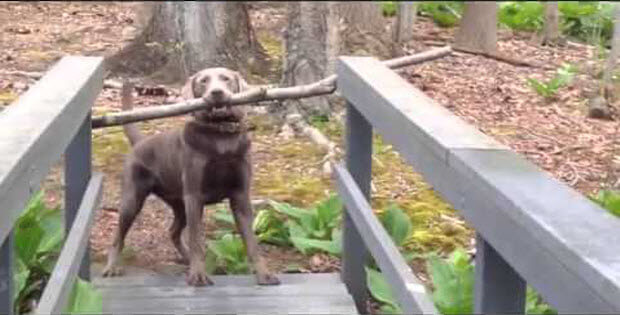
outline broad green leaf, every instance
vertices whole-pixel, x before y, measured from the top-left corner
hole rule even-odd
[[[383,276],[382,273],[365,265],[365,267],[367,278],[367,284],[370,292],[373,297],[378,301],[388,305],[397,311],[394,313],[403,313],[400,309],[389,285]]]
[[[286,225],[288,226],[288,229],[290,237],[293,238],[291,237],[305,238],[309,236],[308,234],[303,227],[296,222],[292,220],[288,220]]]
[[[306,254],[313,250],[321,250],[329,253],[335,255],[341,255],[341,247],[340,242],[335,241],[331,240],[321,240],[305,238],[291,237],[291,240],[296,248],[300,250],[302,253]]]
[[[308,210],[294,207],[289,204],[285,203],[281,203],[271,200],[269,202],[272,207],[277,211],[284,214],[294,218],[300,220],[304,217],[311,215]]]
[[[53,209],[42,213],[39,221],[40,225],[44,232],[43,238],[38,248],[38,253],[56,252],[60,251],[64,237],[64,228],[62,214],[59,209]]]
[[[335,226],[338,222],[337,218],[341,215],[342,211],[342,203],[340,199],[337,195],[333,195],[327,199],[321,202],[316,206],[316,210],[319,222],[326,227],[331,227]]]
[[[39,247],[44,237],[44,230],[43,230],[34,216],[28,215],[29,216],[24,216],[18,219],[15,230],[15,248],[17,256],[27,265],[33,264]]]
[[[409,218],[401,209],[394,205],[390,205],[381,218],[384,227],[393,240],[397,246],[401,246],[407,238],[412,234],[413,228]]]
[[[473,266],[463,257],[467,254],[458,249],[447,262],[434,255],[429,257],[429,269],[434,288],[433,297],[434,302],[439,311],[443,314],[470,314],[473,310],[473,295],[474,273]]]
[[[75,283],[66,308],[64,312],[74,314],[101,314],[103,311],[102,297],[100,292],[90,283],[78,278]]]
[[[218,221],[234,225],[235,224],[234,217],[227,209],[223,208],[217,208],[214,214],[214,218]]]

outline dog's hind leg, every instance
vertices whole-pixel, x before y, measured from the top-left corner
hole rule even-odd
[[[259,247],[252,228],[253,216],[251,204],[248,192],[239,192],[232,195],[230,199],[230,206],[234,216],[236,225],[241,235],[246,247],[247,255],[254,268],[256,275],[257,283],[260,285],[276,285],[281,283],[276,276],[270,273],[262,257],[259,252]]]
[[[145,176],[141,176],[140,180],[136,180],[136,176],[145,175],[144,170],[136,169],[140,167],[134,167],[128,176],[125,176],[123,183],[123,188],[119,221],[115,234],[113,243],[109,250],[107,264],[103,272],[103,277],[111,277],[121,275],[123,271],[120,265],[120,256],[124,245],[124,241],[128,231],[133,223],[136,217],[141,210],[145,200],[152,188],[152,181]]]
[[[181,257],[177,262],[185,265],[189,264],[189,257],[188,250],[186,246],[183,242],[181,237],[183,229],[186,227],[187,223],[185,209],[184,204],[182,200],[166,200],[166,203],[172,208],[174,215],[174,220],[170,228],[170,236],[173,243],[176,249]]]

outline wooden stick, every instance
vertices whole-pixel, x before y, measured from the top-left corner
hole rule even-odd
[[[336,74],[310,84],[290,87],[275,88],[257,87],[244,92],[233,95],[227,104],[217,104],[220,105],[242,105],[267,101],[289,99],[296,99],[331,94],[336,90]],[[120,125],[140,121],[182,115],[196,110],[205,109],[215,105],[208,102],[201,98],[197,98],[182,102],[163,106],[136,109],[129,111],[93,117],[92,122],[92,128],[99,128]],[[437,59],[449,54],[453,51],[450,46],[444,47],[409,56],[402,57],[384,61],[385,65],[392,69],[420,63],[431,60]]]

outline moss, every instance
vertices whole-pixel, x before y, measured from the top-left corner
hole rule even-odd
[[[129,152],[129,144],[122,130],[122,127],[112,127],[99,129],[93,131],[93,141],[92,148],[93,152],[94,166],[105,170],[108,166],[113,167],[117,167],[122,164],[123,155]]]
[[[17,99],[18,95],[9,90],[0,90],[0,106],[8,105],[10,104]]]
[[[270,76],[273,78],[269,78],[276,80],[280,78],[282,72],[283,56],[283,50],[282,43],[280,38],[272,35],[270,32],[264,31],[259,31],[257,35],[257,39],[271,60],[272,62],[272,66],[270,70]]]

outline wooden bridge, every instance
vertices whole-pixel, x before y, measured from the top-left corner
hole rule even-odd
[[[620,313],[620,221],[569,187],[554,179],[512,151],[470,126],[430,99],[375,59],[364,57],[340,57],[337,68],[339,93],[347,100],[346,164],[335,169],[335,180],[345,205],[342,274],[306,274],[280,275],[282,286],[258,287],[250,276],[216,276],[214,286],[201,288],[188,287],[181,276],[149,275],[102,279],[94,276],[92,280],[103,293],[105,313],[347,313],[365,312],[368,296],[364,266],[372,256],[384,273],[404,313],[438,314],[428,293],[414,275],[369,206],[373,130],[381,134],[448,201],[460,212],[477,231],[477,253],[475,259],[475,313],[524,313],[526,284],[530,285],[561,313]],[[65,217],[67,236],[60,256],[36,310],[40,314],[61,313],[76,278],[90,279],[88,237],[102,189],[102,175],[91,172],[91,107],[103,85],[102,59],[94,57],[65,57],[13,104],[0,114],[0,313],[12,314],[12,229],[18,216],[51,167],[65,153]]]

